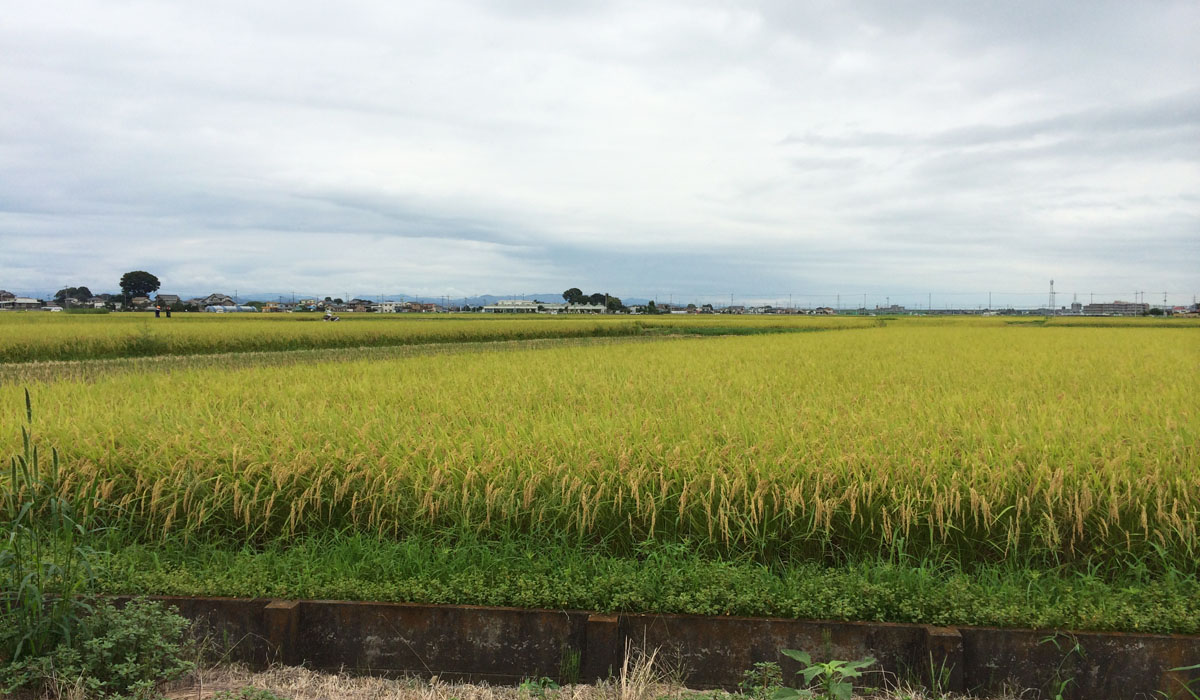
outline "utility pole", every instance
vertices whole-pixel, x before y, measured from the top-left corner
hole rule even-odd
[[[989,312],[992,308],[992,294],[989,290],[988,296],[989,300],[988,305]]]
[[[931,293],[928,294],[927,306],[927,310],[930,311],[932,310],[931,297]]]

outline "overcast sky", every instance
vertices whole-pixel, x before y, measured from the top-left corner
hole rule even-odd
[[[820,299],[891,294],[894,302],[979,303],[989,292],[1036,292],[1038,304],[1053,277],[1060,292],[1131,298],[1136,289],[1183,304],[1200,286],[1200,2],[992,2],[760,3],[503,1],[257,2],[98,2],[49,0],[10,6],[0,28],[0,287],[15,291],[85,284],[95,291],[114,290],[121,272],[145,268],[162,278],[164,292],[297,291],[337,295],[541,293],[577,286],[631,297]]]

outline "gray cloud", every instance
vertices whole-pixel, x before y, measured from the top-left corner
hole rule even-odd
[[[853,290],[921,296],[922,287],[978,296],[985,289],[1040,290],[1051,275],[1081,289],[1162,287],[1189,298],[1200,286],[1200,52],[1194,43],[1200,12],[1194,3],[860,3],[852,7],[767,0],[755,3],[505,2],[369,3],[337,8],[311,2],[134,6],[55,0],[12,11],[0,29],[0,242],[0,288],[41,289],[74,282],[108,290],[127,268],[154,267],[172,288],[308,289],[315,292],[461,294],[532,291],[579,285],[626,294],[825,296]]]

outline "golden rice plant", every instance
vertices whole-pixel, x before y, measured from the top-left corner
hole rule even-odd
[[[484,314],[347,314],[337,323],[322,322],[320,314],[231,314],[177,313],[170,320],[145,313],[123,313],[92,316],[33,312],[0,313],[0,363],[84,360],[109,358],[290,351],[342,348],[387,347],[421,344],[641,335],[647,328],[678,332],[702,332],[716,328],[796,330],[870,326],[872,320],[843,317],[774,316],[752,317],[710,315],[666,316],[512,316]]]
[[[1200,402],[1200,335],[1194,330],[891,322],[855,333],[811,333],[687,339],[672,342],[543,348],[515,352],[401,357],[231,368],[202,367],[36,382],[33,387],[43,437],[59,445],[77,480],[96,485],[136,537],[259,538],[346,529],[393,537],[430,530],[561,537],[631,551],[648,538],[685,541],[706,552],[776,558],[912,555],[966,563],[1009,559],[1036,564],[1141,561],[1196,572],[1200,541]],[[0,421],[13,426],[20,403],[18,387],[0,386]],[[0,448],[15,450],[11,431],[3,432]]]

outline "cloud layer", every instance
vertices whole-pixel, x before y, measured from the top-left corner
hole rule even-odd
[[[865,3],[728,3],[378,2],[337,6],[311,2],[108,3],[53,0],[10,12],[0,30],[0,287],[16,290],[82,284],[106,290],[128,269],[151,269],[174,291],[301,289],[351,295],[516,293],[578,286],[640,296],[795,298],[890,294],[909,303],[939,298],[979,304],[988,290],[1013,293],[1011,303],[1036,304],[1050,277],[1061,290],[1132,298],[1134,290],[1169,290],[1179,304],[1200,290],[1200,9],[1195,3]]]

